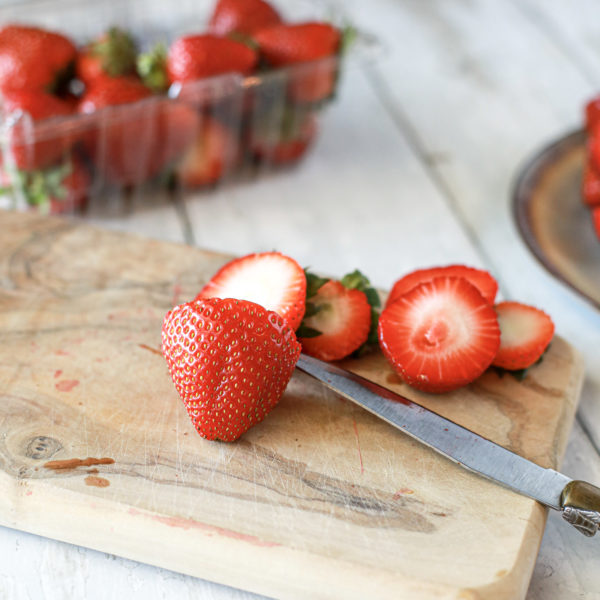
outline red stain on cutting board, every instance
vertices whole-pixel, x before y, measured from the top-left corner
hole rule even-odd
[[[204,531],[215,533],[223,536],[247,542],[256,546],[269,547],[282,546],[279,543],[266,541],[255,536],[241,533],[226,529],[221,527],[209,525],[204,523],[179,517],[171,517],[159,515],[153,515],[131,508],[129,514],[135,516],[141,515],[149,517],[154,520],[172,527],[178,527],[186,530],[191,529],[200,529]]]
[[[105,478],[93,475],[88,475],[84,480],[86,485],[91,486],[104,488],[102,487],[108,487],[110,484],[109,480],[105,479]]]
[[[71,391],[72,389],[78,385],[79,385],[79,381],[77,380],[62,380],[55,384],[56,389],[60,391],[67,392]]]

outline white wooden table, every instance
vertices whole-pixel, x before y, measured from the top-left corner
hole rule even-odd
[[[343,8],[361,28],[376,33],[385,48],[377,62],[348,67],[338,102],[329,111],[315,150],[299,168],[189,199],[181,210],[165,206],[106,221],[100,225],[238,254],[276,248],[321,271],[342,274],[357,267],[367,273],[378,287],[389,287],[400,274],[417,267],[458,262],[488,268],[499,280],[503,296],[539,305],[553,316],[559,333],[582,351],[588,370],[582,400],[563,467],[566,474],[600,484],[600,314],[544,272],[521,243],[510,215],[510,189],[519,165],[531,153],[555,137],[580,126],[582,103],[600,88],[600,7],[595,0],[579,0],[576,5],[558,0],[369,0],[346,0]],[[105,554],[0,527],[0,599],[64,598],[152,600],[162,598],[250,598],[254,595]],[[528,594],[528,600],[600,599],[600,542],[583,537],[551,513]]]

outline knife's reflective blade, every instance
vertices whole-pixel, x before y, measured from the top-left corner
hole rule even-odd
[[[450,459],[471,470],[557,510],[561,510],[561,493],[571,479],[551,469],[545,469],[523,458],[455,423],[395,393],[354,374],[308,356],[302,355],[297,365],[299,369],[311,375],[339,394],[361,406]]]

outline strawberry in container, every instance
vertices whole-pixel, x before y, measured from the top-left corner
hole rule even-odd
[[[268,65],[275,68],[293,67],[290,77],[289,93],[292,100],[301,103],[317,103],[327,99],[333,95],[337,78],[338,59],[337,55],[341,48],[342,37],[339,30],[331,24],[318,22],[309,22],[298,24],[278,24],[257,31],[252,37],[258,45],[261,56]]]
[[[124,186],[138,185],[155,177],[179,158],[192,143],[198,126],[198,116],[195,110],[187,105],[164,97],[157,97],[138,78],[130,76],[104,77],[96,79],[82,97],[78,107],[79,114],[94,114],[91,128],[85,139],[85,146],[101,178],[109,184]]]

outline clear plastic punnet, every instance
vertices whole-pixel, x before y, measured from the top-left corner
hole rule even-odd
[[[231,73],[171,86],[166,92],[139,101],[102,108],[90,114],[75,114],[38,120],[21,110],[8,110],[4,102],[0,106],[0,208],[59,214],[116,213],[129,210],[136,203],[210,189],[232,180],[250,181],[268,170],[289,168],[305,156],[316,138],[325,108],[334,100],[341,71],[342,53],[278,69],[260,69],[248,76]],[[81,47],[114,25],[131,32],[142,52],[162,42],[166,47],[181,35],[206,32],[208,19],[214,4],[212,0],[165,2],[154,0],[62,0],[45,1],[33,0],[0,8],[0,26],[14,23],[37,26],[65,34]],[[328,4],[289,0],[275,6],[288,22],[323,20],[342,28],[348,26],[339,10]]]

